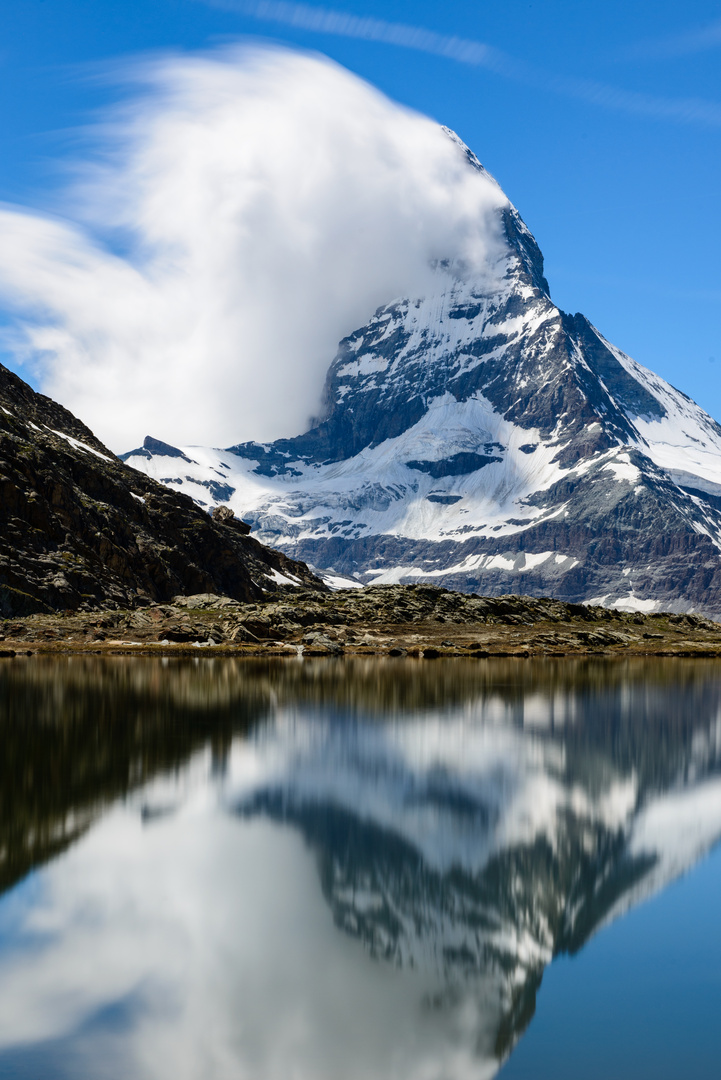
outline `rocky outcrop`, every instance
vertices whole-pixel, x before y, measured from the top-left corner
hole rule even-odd
[[[484,598],[426,585],[411,586],[395,585],[341,590],[332,593],[295,589],[280,596],[267,595],[262,603],[245,603],[211,594],[174,597],[170,603],[149,604],[133,611],[93,611],[60,616],[39,614],[0,623],[0,656],[31,650],[40,652],[73,651],[113,652],[142,651],[193,652],[200,647],[234,655],[327,657],[349,655],[411,656],[429,660],[444,657],[613,656],[646,655],[721,657],[721,624],[693,615],[655,613],[650,615],[614,612],[606,608],[567,604],[553,599],[516,596]]]
[[[77,418],[49,398],[39,395],[13,373],[0,367],[0,616],[20,616],[39,611],[88,609],[103,606],[131,607],[188,593],[219,593],[244,601],[259,600],[269,593],[302,584],[314,590],[326,588],[305,566],[267,548],[247,534],[250,529],[231,513],[214,520],[188,497],[169,490],[121,462]]]

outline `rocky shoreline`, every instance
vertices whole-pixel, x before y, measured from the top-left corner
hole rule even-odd
[[[640,656],[721,657],[721,625],[699,615],[666,613],[623,613],[600,607],[564,603],[558,600],[513,595],[493,598],[454,592],[430,585],[391,585],[323,593],[307,589],[290,589],[255,604],[207,593],[174,597],[170,603],[148,603],[130,610],[103,610],[34,615],[0,620],[0,657],[28,654],[83,653],[153,655],[216,655],[280,657],[404,656],[432,659],[442,657],[515,657]]]

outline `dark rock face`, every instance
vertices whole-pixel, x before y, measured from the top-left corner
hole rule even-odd
[[[219,593],[243,600],[262,599],[266,591],[275,591],[278,575],[291,575],[310,587],[324,588],[306,567],[268,549],[245,534],[249,527],[236,520],[213,521],[189,497],[177,494],[120,462],[81,422],[55,402],[35,392],[16,376],[0,365],[0,615],[13,616],[46,610],[73,610],[104,605],[129,606],[188,593]]]
[[[131,452],[131,454],[121,455],[121,461],[132,455],[139,455],[144,456],[149,459],[155,454],[159,454],[166,457],[173,457],[178,458],[193,465],[193,461],[179,449],[161,440],[153,438],[152,436],[146,436],[144,440],[142,448]]]
[[[565,314],[552,303],[539,248],[517,211],[509,204],[499,212],[498,226],[505,239],[505,257],[489,273],[440,262],[434,269],[436,284],[427,295],[393,300],[342,341],[327,374],[321,414],[308,433],[266,445],[246,441],[224,452],[223,484],[255,493],[242,510],[260,538],[323,569],[377,583],[433,581],[450,588],[493,595],[520,592],[646,610],[698,611],[721,616],[721,427],[692,401],[608,343],[582,314]],[[204,500],[207,491],[176,482],[173,462],[157,454],[130,459],[137,467]],[[468,166],[487,177],[475,156],[460,144]]]
[[[462,452],[453,455],[449,458],[436,461],[406,461],[406,467],[415,470],[426,473],[435,478],[441,478],[449,476],[457,476],[470,474],[489,464],[503,460],[499,457],[485,454]]]

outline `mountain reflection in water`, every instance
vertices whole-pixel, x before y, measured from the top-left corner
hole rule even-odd
[[[71,1077],[350,1077],[483,1077],[495,1074],[533,1016],[544,967],[559,953],[575,953],[602,926],[691,867],[721,837],[721,666],[709,661],[437,661],[277,662],[74,658],[62,661],[33,658],[0,666],[0,889],[0,1075]]]

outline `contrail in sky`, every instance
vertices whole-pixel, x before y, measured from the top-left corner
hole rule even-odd
[[[627,90],[592,80],[558,75],[527,64],[486,43],[453,35],[446,35],[420,27],[363,16],[286,0],[198,0],[208,6],[247,17],[313,32],[385,44],[438,56],[460,63],[483,68],[503,77],[571,98],[634,115],[721,128],[721,104],[701,98],[671,98]]]

